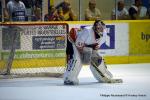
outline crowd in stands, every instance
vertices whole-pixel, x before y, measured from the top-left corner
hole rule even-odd
[[[1,0],[0,3],[0,20],[2,20],[2,11],[3,9],[4,19],[6,21],[42,21],[42,0]],[[150,19],[150,7],[149,7],[147,8],[142,5],[142,0],[135,0],[134,4],[129,7],[131,8],[127,9],[125,5],[124,0],[119,0],[117,3],[117,7],[113,9],[112,10],[111,14],[110,19],[115,20],[127,20],[146,19]],[[77,14],[76,14],[72,8],[71,4],[70,4],[69,0],[63,0],[62,2],[55,6],[56,5],[50,5],[50,7],[48,9],[48,13],[44,15],[44,21],[74,21],[78,20]],[[97,5],[96,0],[89,0],[88,6],[89,7],[85,9],[85,14],[84,16],[86,21],[92,21],[98,19],[102,19],[102,14],[100,10],[96,7]],[[5,1],[6,3],[6,7],[2,7],[2,1]],[[27,13],[28,8],[32,8],[32,9],[31,13]],[[148,5],[150,6],[150,4]]]
[[[73,21],[77,20],[77,16],[72,9],[72,8],[69,1],[68,0],[64,0],[64,1],[60,3],[60,4],[55,7],[53,6],[55,5],[51,5],[49,9],[48,10],[48,14],[45,15],[44,20],[47,21]]]

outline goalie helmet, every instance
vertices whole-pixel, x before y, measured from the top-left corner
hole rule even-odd
[[[105,28],[105,26],[104,22],[100,20],[96,20],[94,23],[93,28],[94,32],[100,36],[100,37],[104,34],[102,34]]]

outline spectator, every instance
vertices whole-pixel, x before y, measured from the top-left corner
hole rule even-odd
[[[9,20],[9,16],[7,10],[5,6],[7,6],[5,4],[5,0],[1,0],[0,3],[0,20],[1,22],[3,18],[3,21],[8,21]],[[3,10],[3,11],[2,12],[2,10]]]
[[[129,12],[130,18],[134,20],[139,19],[147,19],[148,18],[147,13],[147,8],[143,6],[142,5],[142,1],[140,0],[135,0],[135,4],[133,5],[129,8]]]
[[[0,22],[2,19],[2,9],[1,0],[0,3]]]
[[[148,17],[150,20],[150,5],[149,3],[148,13]]]
[[[100,19],[101,17],[101,13],[99,9],[97,8],[96,7],[96,0],[90,0],[89,3],[89,9],[88,7],[85,11],[85,20],[89,21],[93,21],[97,19]]]
[[[24,4],[26,8],[32,8],[34,5],[35,0],[21,0]]]
[[[35,21],[41,21],[42,19],[41,12],[40,1],[37,0],[35,3],[35,5],[33,9],[33,16],[32,20]]]
[[[124,1],[120,0],[122,1],[118,1],[117,5],[117,9],[113,8],[115,9],[112,10],[111,19],[114,20],[117,18],[119,20],[123,20],[128,19],[129,15],[128,11],[124,6]],[[116,17],[116,15],[117,15],[117,16]]]
[[[65,18],[63,12],[63,8],[61,7],[59,7],[58,12],[58,20],[61,21],[65,20]],[[67,18],[67,17],[66,16],[66,18]]]
[[[35,21],[41,21],[41,9],[37,6],[35,6],[33,12],[33,16],[32,20]]]
[[[58,15],[57,11],[54,6],[55,5],[51,5],[48,10],[48,14],[45,15],[44,20],[45,21],[58,21]]]
[[[77,20],[77,16],[76,15],[72,9],[69,1],[67,0],[65,0],[57,6],[56,9],[60,11],[57,12],[61,11],[62,12],[60,17],[59,15],[60,19],[60,20],[67,21],[72,21]]]
[[[10,0],[7,4],[8,13],[10,17],[9,20],[12,21],[26,21],[27,19],[26,12],[26,8],[24,4],[24,3],[19,0]]]

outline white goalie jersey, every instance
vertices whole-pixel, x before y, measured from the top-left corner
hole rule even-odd
[[[89,26],[85,27],[82,31],[82,32],[78,29],[74,29],[74,33],[75,31],[77,32],[73,34],[76,34],[76,38],[75,43],[77,47],[78,47],[86,45],[98,44],[99,46],[100,47],[104,42],[105,44],[107,33],[105,28],[103,33],[102,33],[100,38],[96,39],[96,37],[92,28],[92,26]]]

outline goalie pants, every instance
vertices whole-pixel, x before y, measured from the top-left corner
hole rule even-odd
[[[67,62],[67,66],[66,70],[64,74],[64,81],[69,81],[75,83],[73,84],[78,84],[79,80],[78,82],[78,76],[82,66],[81,56],[79,52],[74,44],[72,44],[72,48],[73,52],[69,53],[71,54],[67,53],[69,55],[68,59],[69,58]],[[91,72],[92,72],[94,77],[100,82],[105,82],[109,81],[112,77],[112,74],[108,71],[103,59],[102,58],[95,49],[94,51],[93,49],[91,57],[90,66]]]

